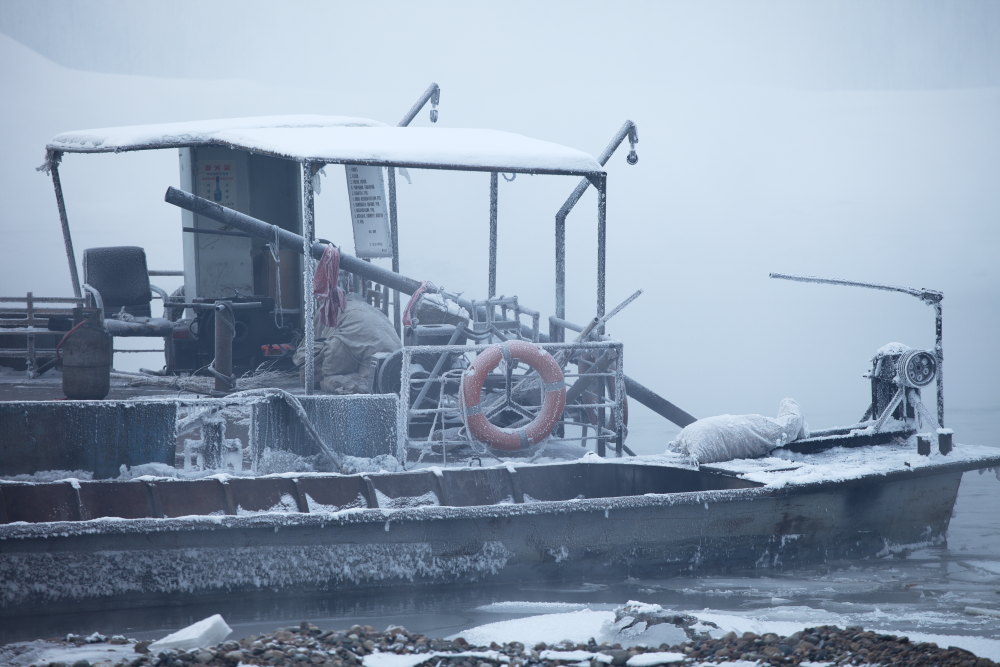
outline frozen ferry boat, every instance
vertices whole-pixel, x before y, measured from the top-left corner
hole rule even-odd
[[[283,117],[90,130],[59,135],[49,144],[46,164],[56,190],[74,294],[61,303],[30,296],[3,310],[2,350],[25,373],[7,379],[0,410],[0,592],[0,615],[164,603],[181,598],[252,592],[338,590],[417,584],[657,574],[797,565],[823,558],[873,556],[944,538],[963,471],[1000,466],[997,450],[952,445],[952,435],[920,403],[920,391],[940,376],[941,351],[885,346],[873,361],[870,404],[861,424],[805,435],[793,411],[778,418],[696,419],[625,375],[623,345],[607,336],[604,256],[607,160],[623,140],[638,141],[634,125],[626,122],[599,158],[566,147],[497,131],[391,127],[361,118]],[[179,149],[182,188],[167,190],[166,201],[183,208],[184,288],[169,294],[153,286],[141,246],[87,249],[80,280],[58,170],[67,154]],[[473,299],[400,275],[395,178],[404,169],[479,171],[489,180],[491,237],[485,298]],[[516,299],[496,295],[498,178],[502,174],[541,174],[582,179],[555,219],[555,311],[543,332],[541,315]],[[398,349],[370,354],[354,374],[370,383],[363,394],[320,393],[326,342],[316,337],[313,291],[337,300],[333,262],[356,279],[347,308],[378,310],[398,335]],[[598,191],[594,317],[581,327],[566,319],[565,216],[591,186]],[[356,252],[336,252],[315,237],[314,185],[320,168],[344,164],[352,206]],[[633,457],[625,440],[628,399],[641,402],[682,427],[685,454]],[[127,335],[163,339],[166,366],[158,374],[127,376],[111,372],[113,340]],[[535,463],[535,454],[562,448],[586,455],[568,462]],[[402,121],[403,127],[438,91],[433,85]],[[151,295],[163,298],[163,317],[152,316]],[[941,295],[925,290],[916,295],[936,305]],[[294,348],[301,349],[301,370],[291,366]],[[58,382],[46,376],[61,366]]]

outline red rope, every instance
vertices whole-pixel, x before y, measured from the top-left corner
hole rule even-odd
[[[411,326],[411,312],[416,303],[419,299],[428,289],[430,285],[429,281],[424,281],[412,295],[405,308],[402,317],[402,324],[405,326]]]
[[[314,278],[313,290],[318,302],[318,313],[320,322],[330,327],[336,327],[340,313],[346,309],[346,296],[344,290],[339,287],[338,280],[340,257],[340,251],[336,246],[327,245],[319,262]]]
[[[72,328],[67,331],[56,346],[55,350],[57,358],[61,359],[61,348],[66,341],[80,328],[87,322],[87,319],[81,319],[81,321],[75,324]]]

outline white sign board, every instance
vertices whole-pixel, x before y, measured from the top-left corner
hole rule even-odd
[[[356,257],[363,258],[392,257],[392,249],[382,168],[375,166],[346,165],[347,186],[353,225]]]

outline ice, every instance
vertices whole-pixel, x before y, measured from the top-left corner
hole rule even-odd
[[[434,661],[435,658],[448,658],[452,659],[469,658],[480,660],[485,660],[498,663],[509,663],[509,657],[498,652],[490,651],[441,652],[425,653],[401,654],[385,653],[377,651],[363,657],[363,667],[412,667],[418,664]]]
[[[222,642],[232,631],[221,616],[216,614],[177,631],[149,645],[150,651],[154,653],[161,651],[182,649],[186,650],[210,646]]]
[[[599,663],[610,664],[613,660],[612,656],[603,653],[580,650],[565,651],[555,650],[546,650],[539,653],[540,660],[548,660],[568,662],[573,661],[577,662],[590,661],[595,661]]]
[[[681,653],[671,652],[651,652],[637,655],[630,657],[626,663],[627,667],[649,667],[666,663],[684,661],[685,655]]]
[[[603,611],[584,610],[559,614],[546,614],[486,624],[464,631],[458,635],[475,645],[488,645],[494,641],[500,643],[517,641],[529,646],[542,642],[551,643],[567,640],[575,643],[586,642],[591,638],[599,638],[604,635],[605,627],[614,622],[614,611]]]

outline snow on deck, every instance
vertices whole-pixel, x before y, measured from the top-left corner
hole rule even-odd
[[[1000,466],[1000,454],[995,447],[960,445],[947,455],[942,455],[934,448],[929,456],[919,455],[915,444],[905,443],[849,448],[838,447],[824,451],[804,454],[776,448],[768,458],[740,459],[713,464],[708,468],[738,475],[743,479],[764,484],[770,487],[828,482],[838,482],[866,476],[882,476],[895,473],[933,468],[939,466],[971,467],[976,461],[986,461],[985,467]]]

